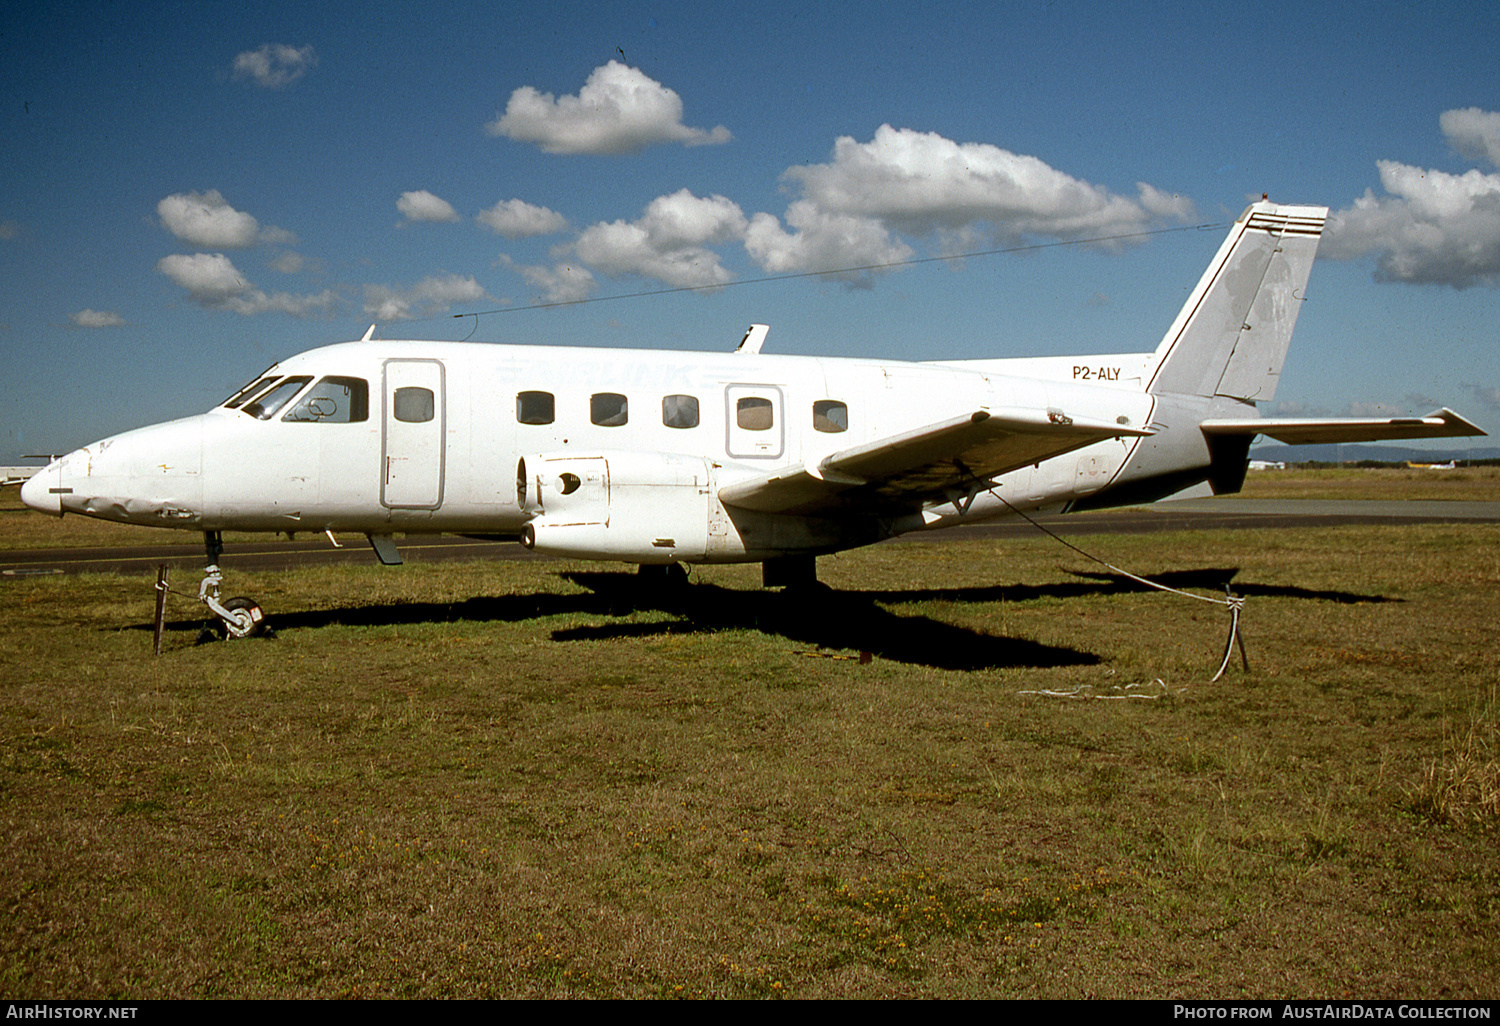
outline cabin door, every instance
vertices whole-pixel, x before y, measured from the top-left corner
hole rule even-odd
[[[785,447],[785,430],[782,391],[777,386],[752,384],[732,384],[726,387],[727,455],[737,458],[780,458]]]
[[[444,479],[445,397],[444,367],[439,361],[422,359],[392,359],[384,363],[383,408],[383,459],[382,504],[389,508],[436,509],[441,505]]]

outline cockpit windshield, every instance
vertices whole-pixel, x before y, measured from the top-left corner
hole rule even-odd
[[[248,399],[277,379],[274,375],[268,375],[264,373],[239,390],[221,404],[223,408],[236,409]]]
[[[303,389],[313,378],[309,375],[281,376],[264,373],[222,403],[221,408],[234,409],[261,420],[270,420],[294,399],[299,399],[281,419],[287,422],[339,423],[358,423],[367,421],[369,416],[369,386],[364,378],[340,376],[324,376],[311,388]]]
[[[262,420],[269,420],[312,379],[309,375],[286,377],[241,407],[241,412]]]

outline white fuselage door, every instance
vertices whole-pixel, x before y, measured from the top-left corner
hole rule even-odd
[[[785,447],[784,403],[781,388],[772,385],[750,384],[731,384],[726,387],[726,452],[733,458],[780,458]]]
[[[383,406],[383,463],[382,504],[389,508],[437,509],[442,503],[444,472],[445,405],[444,368],[440,361],[420,359],[391,359],[384,363]]]

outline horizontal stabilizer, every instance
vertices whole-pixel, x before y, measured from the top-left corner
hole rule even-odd
[[[914,510],[927,501],[951,498],[954,492],[965,493],[1000,474],[1113,437],[1147,435],[1151,432],[1107,422],[1068,417],[1057,411],[1015,410],[1002,413],[982,411],[835,453],[812,467],[797,465],[723,487],[718,495],[726,505],[764,512],[818,515],[857,505],[862,513],[888,513]]]
[[[1449,409],[1442,408],[1424,417],[1337,419],[1257,418],[1205,420],[1200,427],[1207,435],[1264,435],[1284,444],[1347,443],[1389,440],[1470,436],[1482,436],[1486,433],[1471,422]]]

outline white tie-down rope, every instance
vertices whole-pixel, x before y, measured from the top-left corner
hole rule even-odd
[[[1101,693],[1095,685],[1089,684],[1082,685],[1070,691],[1051,689],[1023,690],[1016,693],[1023,695],[1036,695],[1055,698],[1072,698],[1110,700],[1155,700],[1168,693],[1179,693],[1186,688],[1170,688],[1158,677],[1148,684],[1139,683],[1123,685],[1111,685],[1108,689],[1109,693]]]
[[[1008,501],[992,488],[990,492],[1013,512],[1056,541],[1087,559],[1099,564],[1116,573],[1148,587],[1199,601],[1226,606],[1231,614],[1230,627],[1220,667],[1210,682],[1217,682],[1225,675],[1234,647],[1238,646],[1245,673],[1249,673],[1248,659],[1240,629],[1240,616],[1245,604],[1245,598],[1233,594],[1225,583],[1226,598],[1222,599],[1199,595],[1153,581],[1125,570],[1095,556],[1061,537]],[[1120,698],[1155,698],[1155,695],[1121,695],[1092,695],[1083,697]],[[1073,697],[1079,695],[1081,688],[1074,692],[1021,692],[1051,695],[1055,697]]]

